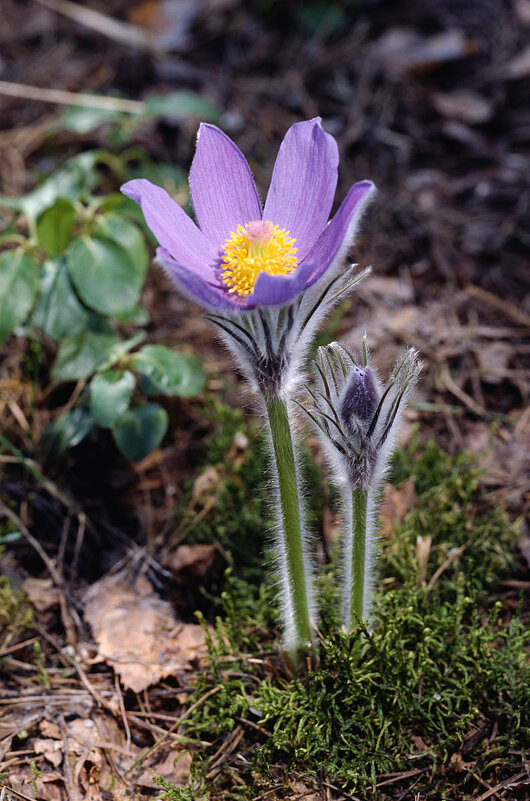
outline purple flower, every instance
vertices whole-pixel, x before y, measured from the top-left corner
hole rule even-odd
[[[140,204],[147,223],[159,242],[157,260],[190,297],[210,310],[230,315],[242,311],[291,304],[325,274],[331,279],[336,277],[352,241],[361,213],[374,190],[372,182],[362,180],[351,188],[333,219],[328,223],[337,183],[338,151],[335,139],[322,130],[319,118],[294,124],[288,131],[280,147],[263,211],[246,159],[235,144],[215,126],[204,124],[200,126],[196,152],[190,171],[190,189],[198,227],[164,190],[144,179],[131,180],[122,187],[122,192]]]

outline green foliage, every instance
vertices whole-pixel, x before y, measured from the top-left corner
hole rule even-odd
[[[46,458],[53,461],[61,457],[66,450],[79,444],[91,431],[94,425],[94,421],[87,407],[79,405],[71,411],[56,417],[45,429],[42,439],[42,445]]]
[[[87,328],[90,313],[79,299],[73,286],[67,261],[63,257],[45,262],[41,275],[41,294],[33,316],[33,324],[45,334],[56,340],[60,340],[80,333]]]
[[[112,426],[116,419],[127,411],[135,385],[134,375],[129,371],[118,371],[110,370],[95,375],[90,385],[90,409],[92,416],[98,425],[107,428]]]
[[[420,457],[416,455],[414,444],[406,451],[399,451],[396,457],[393,480],[399,485],[408,474],[413,481],[416,493],[422,499],[395,529],[382,552],[381,571],[385,578],[393,577],[402,582],[417,572],[416,541],[418,536],[430,536],[432,540],[428,565],[428,576],[432,574],[446,562],[455,549],[463,547],[463,553],[444,569],[444,581],[436,584],[435,589],[441,600],[453,601],[458,591],[456,580],[460,573],[465,573],[467,582],[480,598],[488,593],[497,580],[514,564],[513,540],[519,525],[512,526],[501,509],[491,509],[485,515],[477,500],[479,472],[467,454],[452,458],[437,448],[435,441],[430,441]]]
[[[21,250],[3,252],[0,256],[0,346],[10,336],[16,326],[24,322],[34,302],[36,287],[35,265],[31,261]]]
[[[73,283],[82,301],[90,308],[99,313],[111,316],[128,312],[137,305],[145,277],[147,266],[147,253],[145,243],[139,229],[132,224],[114,215],[108,215],[97,225],[93,236],[83,236],[75,239],[71,244],[66,254]],[[113,237],[101,235],[101,231],[107,231]],[[127,248],[123,244],[128,241]]]
[[[200,801],[205,797],[200,794],[195,793],[192,787],[180,788],[173,785],[166,779],[158,774],[153,777],[154,784],[162,788],[162,792],[153,801]]]
[[[400,484],[409,477],[414,483],[418,499],[397,531],[381,543],[381,578],[377,584],[372,628],[360,627],[349,634],[338,631],[336,616],[328,611],[320,622],[321,638],[310,668],[294,678],[285,667],[274,640],[274,586],[249,583],[246,568],[227,575],[221,601],[224,615],[216,620],[214,632],[206,628],[211,675],[202,674],[189,704],[198,704],[184,724],[186,734],[211,742],[211,751],[201,755],[207,777],[208,755],[216,752],[227,735],[241,725],[244,733],[237,750],[245,759],[232,762],[213,784],[204,778],[203,787],[226,798],[252,798],[288,780],[293,770],[317,781],[323,774],[330,783],[371,801],[395,798],[408,784],[383,784],[387,775],[414,770],[415,790],[431,801],[446,797],[469,800],[478,787],[471,771],[458,768],[462,762],[471,762],[476,776],[493,785],[513,774],[522,749],[530,747],[530,635],[520,615],[494,599],[499,580],[513,563],[514,543],[518,530],[501,512],[482,508],[476,470],[468,458],[450,458],[431,442],[420,456],[414,448],[396,457],[395,480]],[[320,579],[319,591],[327,606],[337,605],[339,583],[333,560]],[[426,583],[419,587],[416,538],[433,536]],[[446,566],[432,586],[427,583],[454,548],[465,545],[462,555]],[[244,477],[251,476],[256,453],[245,466]]]
[[[33,619],[33,611],[26,602],[25,596],[23,592],[15,588],[7,576],[0,574],[0,637],[2,641],[8,632],[18,635],[31,627]],[[9,533],[5,533],[0,539],[3,543],[9,541]]]
[[[149,121],[161,118],[178,121],[192,117],[202,120],[216,122],[220,116],[219,109],[214,104],[197,94],[189,91],[175,91],[164,96],[152,95],[145,102],[143,111],[132,113],[106,108],[91,108],[87,106],[69,107],[52,126],[54,131],[66,130],[81,135],[86,135],[104,126],[108,128],[107,142],[109,146],[118,148],[130,142],[139,127]]]
[[[161,345],[147,345],[133,357],[134,366],[143,378],[142,387],[147,394],[178,395],[184,397],[193,396],[200,392],[204,384],[204,374],[199,360],[190,355],[173,352]]]
[[[244,586],[250,591],[249,612],[255,605],[255,588],[260,586],[268,570],[264,561],[273,537],[273,526],[270,505],[270,480],[269,463],[263,430],[247,419],[241,409],[220,403],[212,396],[207,396],[206,403],[200,410],[211,432],[204,442],[198,475],[190,477],[185,487],[185,496],[178,510],[178,536],[185,534],[187,543],[220,543],[235,576],[245,579]],[[324,497],[320,469],[315,465],[308,448],[304,447],[300,456],[300,463],[308,489],[309,524],[318,523],[324,503]],[[196,503],[192,503],[195,484],[206,470],[214,468],[215,480],[212,487],[202,495]],[[218,606],[220,596],[227,587],[227,579],[213,576],[204,592]],[[276,626],[275,605],[271,602],[267,619],[269,628]],[[234,585],[230,584],[230,595]]]
[[[106,359],[113,345],[119,340],[110,327],[97,317],[91,317],[88,322],[88,326],[75,335],[64,338],[60,345],[56,359],[52,368],[52,376],[55,380],[74,381],[89,377]]]
[[[36,231],[38,241],[48,256],[53,257],[60,256],[68,246],[72,238],[75,225],[76,213],[74,205],[66,198],[58,197],[53,204],[42,213],[37,221]]]
[[[16,242],[17,248],[4,250],[0,255],[0,345],[14,333],[27,338],[33,379],[43,374],[41,360],[45,336],[57,342],[56,357],[51,369],[51,379],[60,382],[87,381],[88,387],[80,396],[76,408],[54,420],[43,432],[42,446],[49,458],[56,458],[87,436],[96,424],[109,429],[119,449],[128,459],[142,459],[159,444],[167,429],[167,414],[157,403],[142,404],[142,396],[156,395],[190,397],[199,393],[205,384],[204,370],[196,358],[161,345],[150,345],[131,353],[145,338],[145,331],[138,330],[124,340],[122,326],[146,327],[150,317],[140,303],[148,266],[148,254],[144,224],[139,222],[137,206],[119,194],[96,198],[90,194],[101,180],[95,166],[106,162],[121,178],[128,167],[123,160],[102,151],[92,151],[70,159],[31,193],[17,199],[0,197],[0,204],[24,216],[28,233],[22,235],[24,220],[15,218],[0,239],[5,246]]]
[[[91,191],[97,184],[98,179],[95,167],[100,156],[99,151],[89,151],[68,159],[63,166],[58,169],[47,178],[35,189],[20,198],[13,198],[5,196],[0,196],[0,205],[22,213],[27,219],[29,224],[34,227],[37,220],[44,211],[53,206],[58,198],[62,198],[75,202],[83,195]]]
[[[140,461],[158,447],[167,429],[168,419],[166,411],[159,405],[155,403],[143,403],[125,411],[115,420],[112,426],[112,432],[116,443],[123,454],[133,461]]]

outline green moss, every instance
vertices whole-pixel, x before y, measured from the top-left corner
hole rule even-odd
[[[292,775],[304,775],[309,783],[320,778],[366,799],[391,799],[412,784],[422,799],[470,799],[484,789],[472,774],[493,785],[516,773],[524,750],[530,747],[530,668],[528,658],[529,634],[522,622],[522,612],[501,603],[498,582],[514,564],[514,544],[518,529],[500,510],[486,509],[480,496],[477,470],[467,457],[450,458],[431,443],[420,455],[412,448],[397,457],[394,482],[413,479],[417,500],[398,528],[382,543],[372,628],[347,635],[338,631],[336,615],[338,579],[334,559],[321,576],[318,584],[326,610],[321,619],[321,639],[311,667],[293,678],[277,648],[273,585],[250,582],[243,571],[227,574],[220,602],[224,611],[208,634],[210,672],[202,674],[189,703],[198,705],[184,725],[185,733],[212,742],[196,763],[202,791],[221,798],[250,799],[264,793],[280,798]],[[237,751],[214,780],[208,778],[208,759],[239,726],[242,732]],[[417,536],[433,537],[424,586],[418,586]],[[245,483],[253,468],[246,467],[240,497],[247,500],[264,485]],[[447,560],[453,549],[465,546],[458,559]],[[387,783],[388,775],[401,772],[405,778]],[[429,587],[429,582],[438,570],[438,579]]]
[[[21,590],[17,590],[12,584],[7,576],[4,575],[0,577],[0,639],[3,639],[8,632],[13,633],[17,636],[31,627],[33,619],[33,611],[29,606],[25,595]]]
[[[393,577],[403,583],[417,580],[417,537],[431,537],[432,542],[429,555],[427,579],[446,563],[455,549],[462,548],[462,554],[444,568],[444,581],[436,582],[435,591],[440,598],[454,601],[457,591],[456,578],[460,572],[465,573],[467,582],[472,585],[478,598],[485,598],[502,575],[515,565],[514,543],[520,524],[511,524],[503,509],[485,509],[479,493],[479,471],[468,454],[451,458],[431,441],[419,456],[413,446],[396,456],[393,481],[398,484],[407,478],[412,478],[418,501],[382,548],[380,567],[382,577]]]
[[[198,474],[189,480],[177,522],[188,530],[186,543],[220,543],[234,573],[252,586],[259,586],[269,571],[267,553],[272,540],[273,521],[271,516],[270,497],[271,476],[264,429],[244,416],[242,411],[210,399],[202,411],[213,431],[205,441]],[[311,527],[319,519],[324,501],[321,472],[313,461],[308,447],[303,445],[301,455],[301,467],[308,490],[308,523]],[[190,508],[196,481],[207,471],[214,468],[216,475],[215,482],[194,507]],[[225,587],[224,580],[208,587],[211,597],[221,595]],[[248,446],[242,451],[236,450],[237,437],[242,435]]]

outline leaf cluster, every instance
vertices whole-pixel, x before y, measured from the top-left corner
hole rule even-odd
[[[160,444],[168,425],[167,414],[159,403],[143,400],[152,396],[193,396],[202,390],[206,376],[197,358],[161,345],[146,345],[136,350],[143,340],[150,316],[140,302],[148,266],[148,250],[144,230],[138,223],[136,205],[119,195],[92,196],[98,180],[96,167],[110,157],[102,151],[92,151],[73,157],[34,190],[19,199],[0,197],[0,203],[16,212],[0,240],[5,249],[0,254],[0,346],[14,333],[36,344],[32,352],[34,373],[39,373],[44,342],[58,343],[50,377],[57,382],[87,381],[87,388],[71,411],[56,418],[46,431],[43,444],[49,456],[57,457],[67,448],[77,444],[97,425],[110,430],[116,444],[125,456],[138,462]],[[20,222],[27,226],[23,235]]]

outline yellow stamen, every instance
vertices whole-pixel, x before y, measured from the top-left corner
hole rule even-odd
[[[294,270],[298,262],[296,255],[297,248],[293,247],[296,240],[290,237],[289,232],[267,221],[254,221],[237,227],[236,231],[231,234],[224,244],[221,268],[222,279],[227,286],[229,292],[244,296],[252,293],[259,274],[263,272],[273,275],[286,275]]]

